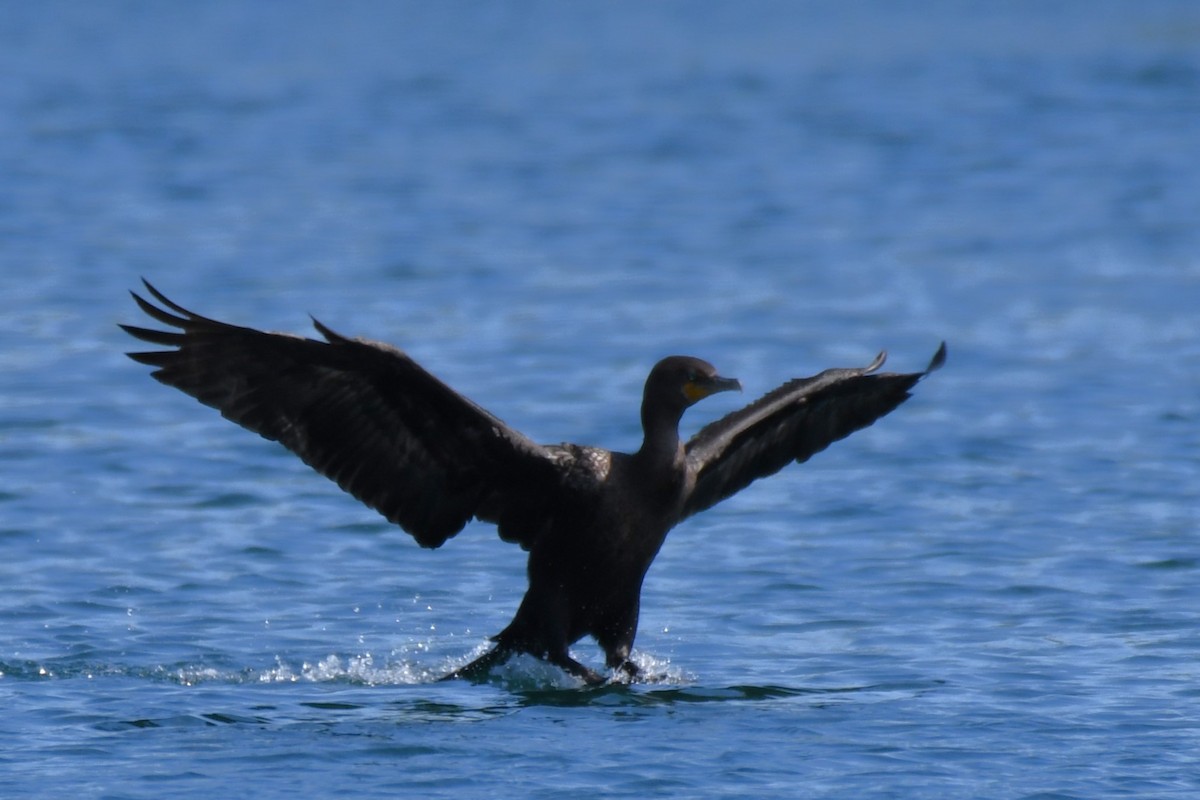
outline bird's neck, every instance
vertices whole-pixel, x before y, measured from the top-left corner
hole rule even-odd
[[[635,456],[643,465],[657,472],[664,472],[680,468],[683,462],[683,447],[679,437],[678,427],[682,411],[666,410],[650,410],[642,408],[643,444]]]

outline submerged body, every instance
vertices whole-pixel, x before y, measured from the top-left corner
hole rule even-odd
[[[175,304],[147,283],[146,287],[162,308],[133,295],[142,310],[174,331],[122,325],[131,336],[173,349],[128,354],[135,360],[157,367],[152,376],[219,410],[227,418],[285,446],[351,494],[409,532],[424,547],[439,547],[474,518],[496,524],[500,537],[527,549],[529,587],[511,623],[495,637],[495,649],[448,677],[479,677],[513,653],[524,652],[547,660],[592,683],[604,679],[569,656],[570,645],[592,635],[605,652],[607,667],[637,674],[630,656],[636,634],[642,581],[670,530],[678,523],[792,462],[800,462],[896,408],[919,380],[945,362],[944,344],[922,373],[878,374],[884,354],[864,369],[829,369],[813,377],[789,381],[751,404],[704,427],[685,443],[679,439],[678,425],[685,409],[713,393],[742,388],[700,359],[675,355],[657,362],[646,380],[641,409],[643,445],[632,455],[576,445],[538,445],[436,379],[399,350],[380,343],[344,337],[314,321],[324,341],[245,328],[202,317]]]

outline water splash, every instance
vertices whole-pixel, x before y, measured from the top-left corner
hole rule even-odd
[[[295,661],[283,656],[275,656],[274,665],[262,668],[227,666],[199,663],[144,666],[113,663],[98,663],[77,659],[55,659],[0,662],[0,679],[23,680],[60,680],[121,677],[152,681],[163,681],[187,687],[221,683],[234,685],[307,683],[318,684],[338,683],[359,686],[408,686],[433,683],[482,654],[489,645],[482,644],[469,654],[436,660],[416,658],[406,647],[381,658],[369,652],[348,655],[332,653],[316,659]],[[518,655],[493,670],[489,683],[515,691],[534,690],[562,690],[583,688],[583,682],[553,665],[530,656]],[[635,653],[633,659],[642,673],[633,679],[619,670],[611,671],[609,685],[678,686],[690,684],[695,678],[665,659],[648,654]]]

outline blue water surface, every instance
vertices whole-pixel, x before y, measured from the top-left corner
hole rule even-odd
[[[0,686],[0,795],[16,797],[318,797],[1193,798],[1200,788],[1200,7],[1189,0],[1031,2],[459,2],[3,3],[0,22]],[[430,553],[284,452],[148,378],[116,323],[140,321],[127,293],[143,275],[196,311],[240,323],[303,333],[310,313],[340,331],[396,343],[457,389],[536,439],[636,448],[641,384],[651,363],[670,352],[695,353],[742,380],[747,394],[708,399],[684,418],[688,432],[791,377],[866,362],[887,347],[894,369],[919,370],[943,338],[951,361],[889,418],[676,529],[648,576],[636,656],[652,679],[589,690],[539,662],[515,661],[484,686],[434,679],[478,653],[511,616],[524,588],[522,553],[479,524]],[[576,656],[600,664],[592,642],[580,642]]]

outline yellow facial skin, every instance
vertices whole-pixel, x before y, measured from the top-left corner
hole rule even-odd
[[[683,392],[689,403],[695,403],[711,395],[722,391],[741,390],[741,384],[735,379],[718,378],[698,378],[687,381],[683,387]]]
[[[690,403],[695,403],[711,394],[709,388],[700,384],[695,381],[688,381],[683,388],[683,393]]]

